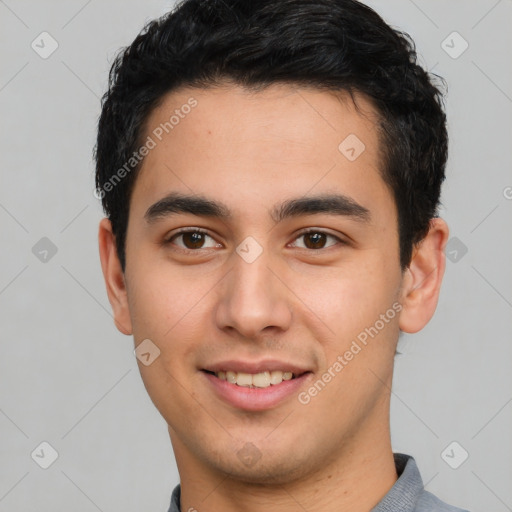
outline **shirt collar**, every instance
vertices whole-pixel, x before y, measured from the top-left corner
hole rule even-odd
[[[413,512],[416,508],[416,504],[423,490],[423,482],[419,470],[413,457],[404,454],[394,453],[394,459],[398,478],[393,486],[378,504],[371,512]]]

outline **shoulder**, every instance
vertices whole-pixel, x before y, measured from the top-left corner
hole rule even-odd
[[[401,510],[411,512],[468,512],[468,511],[449,505],[424,489],[424,485],[418,468],[415,459],[410,455],[395,453],[394,455],[397,472],[399,477],[396,483],[381,503],[386,506],[381,509],[377,508],[375,512],[384,512],[388,510]]]
[[[424,491],[419,495],[414,512],[469,512],[467,511],[447,504],[428,491]]]

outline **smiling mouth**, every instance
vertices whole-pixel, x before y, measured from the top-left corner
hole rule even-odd
[[[249,388],[267,388],[271,386],[276,386],[280,384],[284,381],[292,380],[300,376],[288,371],[282,371],[278,370],[261,372],[253,374],[243,372],[227,371],[221,371],[215,372],[207,370],[202,370],[205,372],[229,383],[237,386]]]

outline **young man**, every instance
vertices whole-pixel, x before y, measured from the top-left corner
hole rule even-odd
[[[449,229],[436,214],[447,155],[447,136],[441,94],[417,63],[413,44],[403,35],[391,29],[372,9],[352,0],[188,0],[162,19],[152,22],[114,62],[99,124],[96,185],[107,216],[100,224],[99,240],[102,268],[117,328],[134,337],[141,375],[149,395],[167,423],[182,483],[173,491],[170,512],[289,511],[457,511],[425,491],[414,458],[392,452],[389,427],[389,407],[395,349],[400,331],[413,333],[425,327],[435,311],[445,265],[444,251]]]

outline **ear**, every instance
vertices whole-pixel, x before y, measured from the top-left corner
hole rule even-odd
[[[414,247],[411,263],[404,273],[402,284],[401,297],[402,310],[400,314],[399,326],[402,331],[409,333],[415,333],[422,329],[431,319],[436,309],[445,268],[445,254],[444,250],[449,236],[449,230],[445,220],[438,218],[433,218],[430,223],[429,231],[425,238]]]
[[[131,318],[130,318],[124,274],[116,250],[115,239],[109,219],[103,218],[100,222],[98,235],[100,259],[108,296],[113,311],[115,324],[118,330],[122,333],[128,335],[132,334]]]

